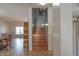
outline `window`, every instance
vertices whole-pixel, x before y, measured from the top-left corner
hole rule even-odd
[[[16,34],[19,34],[17,35],[22,34],[23,34],[23,27],[16,27]]]

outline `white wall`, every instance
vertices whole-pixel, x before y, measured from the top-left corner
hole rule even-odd
[[[52,6],[54,7],[49,7],[48,10],[48,50],[53,50],[53,55],[56,55],[54,56],[59,55],[60,55],[60,7],[56,6]]]
[[[52,47],[53,51],[53,55],[56,55],[54,56],[58,55],[59,57],[60,53],[60,6],[53,6],[53,20],[52,24],[53,28],[52,26],[53,33],[52,34],[53,38],[51,39],[53,39],[52,44],[53,42],[53,49]]]
[[[61,25],[61,55],[68,56],[72,56],[73,54],[73,39],[72,36],[73,38],[72,25],[73,25],[72,20],[72,10],[73,10],[71,2],[70,4],[66,3],[67,4],[62,3],[64,4],[61,4],[60,13],[60,19],[61,23],[60,21]]]
[[[31,52],[32,48],[32,8],[29,8],[29,49]]]
[[[52,42],[53,38],[53,34],[52,36],[53,31],[53,27],[52,29],[53,25],[53,8],[52,7],[48,7],[48,50],[52,50],[53,44]]]
[[[0,19],[0,34],[2,34],[7,33],[7,29],[6,22]]]

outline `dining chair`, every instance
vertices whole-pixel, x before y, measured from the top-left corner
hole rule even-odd
[[[12,36],[13,35],[9,34],[7,40],[7,46],[11,48],[13,47],[11,45],[12,41]]]

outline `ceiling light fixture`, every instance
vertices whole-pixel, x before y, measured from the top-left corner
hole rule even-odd
[[[43,2],[39,4],[43,5],[47,4]]]
[[[61,4],[59,3],[53,3],[53,6],[59,6]]]

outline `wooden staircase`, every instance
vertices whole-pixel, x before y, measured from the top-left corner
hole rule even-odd
[[[36,29],[33,33],[33,47],[32,45],[33,49],[34,50],[45,50],[43,51],[48,50],[48,39],[47,34],[45,28],[41,27],[42,28],[34,28]]]

